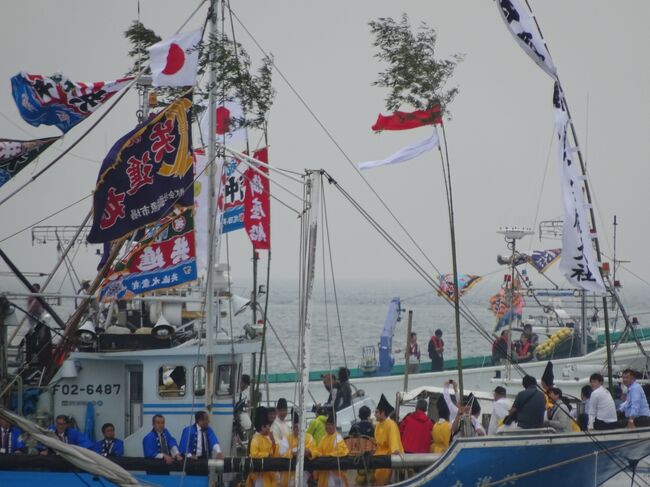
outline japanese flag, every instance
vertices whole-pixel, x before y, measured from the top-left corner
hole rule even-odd
[[[152,82],[153,86],[181,87],[194,85],[198,66],[198,45],[201,41],[202,31],[199,29],[191,32],[179,34],[155,44],[148,49],[150,58],[150,66],[152,73]]]
[[[229,143],[246,139],[246,128],[236,128],[244,117],[244,111],[240,99],[235,99],[231,101],[226,101],[223,105],[216,107],[215,122],[215,130],[218,142],[222,142]],[[201,129],[201,134],[204,142],[207,142],[207,138],[209,133],[209,111],[206,107],[201,117],[200,123]]]

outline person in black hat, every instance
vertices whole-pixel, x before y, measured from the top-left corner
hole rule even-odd
[[[555,406],[549,395],[551,390],[554,386],[554,382],[553,365],[551,361],[548,361],[545,369],[543,374],[541,378],[541,386],[544,391],[546,399],[546,409],[549,410]]]
[[[276,443],[280,444],[282,443],[285,448],[288,448],[287,437],[290,430],[288,425],[285,420],[288,414],[288,406],[286,398],[281,398],[277,401],[275,410],[277,415],[271,424],[271,432]]]
[[[320,442],[318,446],[318,451],[320,456],[342,457],[349,455],[349,450],[345,442],[336,429],[336,416],[330,411],[325,424],[326,436]],[[329,470],[330,471],[319,471],[315,474],[318,481],[318,487],[339,486],[347,485],[347,475],[346,471]]]
[[[466,404],[470,405],[471,422],[473,431],[475,436],[485,436],[486,432],[480,420],[481,409],[480,404],[477,398],[471,392],[467,398]]]
[[[507,399],[506,394],[507,393],[505,388],[501,386],[497,386],[494,390],[493,396],[494,400],[492,413],[488,427],[487,434],[492,435],[496,433],[498,428],[508,414],[509,411],[512,405],[510,400]]]
[[[376,444],[375,455],[382,455],[403,454],[404,452],[401,440],[398,426],[390,417],[394,410],[383,393],[375,411],[375,416],[377,423],[374,436]],[[391,469],[377,469],[375,472],[375,485],[384,485],[389,482],[391,474]]]
[[[434,453],[441,453],[447,450],[451,441],[452,431],[452,424],[450,421],[450,410],[444,397],[440,395],[437,401],[437,407],[439,419],[434,425],[432,431],[432,441],[433,439],[431,450]]]
[[[278,447],[271,434],[270,425],[268,418],[268,410],[261,406],[256,408],[254,422],[256,432],[252,438],[250,444],[250,458],[267,458],[278,457]],[[253,485],[258,485],[258,479],[261,483],[260,487],[272,487],[277,486],[276,472],[262,472],[260,473],[249,473],[249,479]]]

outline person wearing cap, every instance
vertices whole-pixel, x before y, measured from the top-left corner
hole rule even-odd
[[[180,453],[191,459],[204,459],[215,458],[222,459],[224,456],[219,443],[218,437],[209,425],[210,421],[210,417],[206,411],[198,411],[195,415],[195,424],[194,424],[183,429],[180,442]]]
[[[272,436],[266,408],[260,406],[255,411],[254,423],[256,432],[250,442],[250,458],[270,458],[279,456],[278,447]],[[250,472],[246,482],[246,487],[275,487],[278,485],[277,472]]]
[[[284,443],[287,449],[288,447],[287,438],[289,431],[289,426],[285,420],[288,414],[288,406],[286,398],[279,398],[276,404],[276,416],[271,425],[271,432],[277,444]]]
[[[599,373],[595,373],[590,376],[590,384],[592,391],[590,398],[588,414],[589,418],[588,423],[588,429],[605,430],[616,428],[618,420],[616,412],[616,406],[614,400],[608,390],[603,386],[604,380],[603,376]]]
[[[627,388],[627,393],[626,400],[618,409],[625,414],[625,419],[620,422],[619,427],[626,427],[632,429],[636,427],[650,426],[650,410],[644,390],[636,381],[637,377],[637,372],[631,369],[625,369],[622,374],[623,383]]]
[[[404,454],[404,450],[402,445],[398,426],[390,417],[394,410],[383,393],[375,411],[375,416],[377,423],[375,430],[375,436],[376,448],[374,454],[377,456],[381,455]],[[375,485],[384,485],[389,482],[392,470],[390,469],[377,469],[375,472]]]
[[[430,451],[433,453],[441,453],[447,450],[451,442],[452,430],[452,424],[450,421],[450,411],[448,407],[447,402],[443,396],[438,396],[437,405],[439,419],[434,425],[431,432],[432,442]]]
[[[433,428],[433,424],[426,413],[428,405],[426,400],[422,399],[417,401],[415,411],[407,415],[401,422],[399,426],[400,434],[403,447],[406,453],[429,453],[431,444],[431,432]]]
[[[328,410],[324,407],[320,407],[317,412],[317,416],[311,421],[307,429],[307,433],[309,433],[314,439],[317,445],[319,444],[322,439],[326,434],[326,430],[325,426],[328,414]]]
[[[335,414],[330,414],[326,420],[325,428],[326,434],[319,443],[318,448],[318,456],[343,457],[349,455],[349,450],[345,442],[336,429]],[[336,470],[329,470],[327,471],[317,471],[315,475],[318,487],[340,487],[349,485],[346,471]]]
[[[494,391],[494,398],[493,409],[487,432],[488,435],[494,435],[497,431],[498,427],[503,423],[503,419],[507,416],[512,405],[510,400],[507,399],[506,394],[507,392],[505,388],[501,386],[497,386]]]

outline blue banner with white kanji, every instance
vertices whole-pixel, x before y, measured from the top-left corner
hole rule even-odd
[[[187,207],[193,205],[193,170],[192,143],[190,126],[192,101],[189,94],[176,100],[166,108],[121,138],[110,150],[101,167],[94,196],[94,213],[92,227],[87,239],[91,243],[100,243],[118,239],[143,226],[158,221],[175,206]]]

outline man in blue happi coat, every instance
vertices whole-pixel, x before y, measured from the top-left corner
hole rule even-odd
[[[22,431],[4,419],[0,419],[0,455],[19,453],[24,453],[26,450],[26,446],[21,437]]]
[[[124,455],[124,445],[122,440],[115,438],[115,426],[111,423],[105,423],[102,428],[103,439],[97,442],[93,445],[92,450],[105,457],[113,456],[116,457],[120,457]]]
[[[217,436],[209,425],[210,418],[207,412],[200,411],[195,414],[195,424],[187,427],[183,430],[180,442],[180,452],[188,458],[198,459],[221,458],[224,456],[221,450]]]
[[[59,439],[63,442],[72,445],[80,446],[86,448],[92,448],[92,442],[80,431],[72,426],[69,418],[65,415],[58,415],[55,420],[55,425],[48,428],[49,430],[54,432]],[[37,447],[42,455],[47,455],[54,452],[41,444]]]
[[[145,436],[142,441],[144,458],[154,458],[163,459],[166,464],[171,464],[176,460],[182,460],[178,449],[177,442],[165,427],[165,418],[161,415],[154,415],[152,419],[153,430]]]

